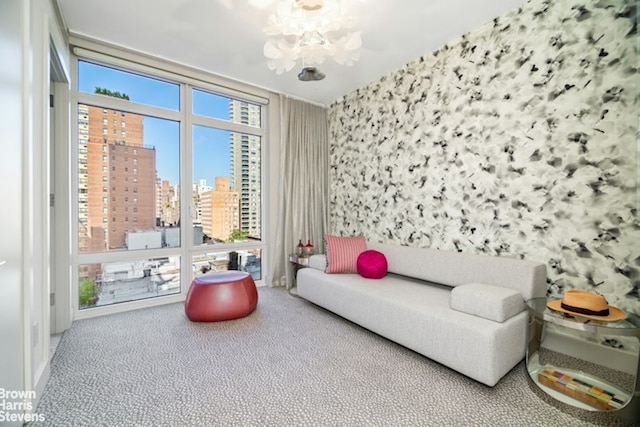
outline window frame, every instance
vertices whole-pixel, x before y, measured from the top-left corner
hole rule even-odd
[[[75,46],[72,57],[71,111],[73,120],[71,128],[71,150],[70,157],[73,170],[71,177],[71,207],[70,230],[72,238],[72,304],[76,319],[92,317],[184,300],[193,276],[192,261],[197,256],[212,252],[227,252],[241,250],[259,249],[261,254],[261,279],[255,282],[259,286],[263,284],[268,274],[267,237],[268,212],[272,209],[267,205],[269,191],[268,178],[269,174],[268,157],[269,125],[268,116],[269,95],[264,90],[247,87],[242,91],[224,86],[225,80],[212,75],[205,79],[200,78],[202,73],[170,63],[165,64],[162,60],[150,61],[154,66],[144,65],[151,63],[148,59],[137,61],[136,56],[128,51],[107,48],[108,54]],[[180,181],[180,246],[154,249],[111,251],[91,253],[79,253],[79,184],[78,180],[79,166],[78,140],[80,132],[77,121],[79,104],[92,105],[102,108],[178,121],[179,125]],[[200,125],[260,137],[260,168],[261,240],[236,243],[223,243],[194,246],[193,241],[191,206],[193,195],[192,176],[192,125]],[[126,261],[172,256],[180,255],[180,293],[176,294],[95,307],[87,310],[78,310],[79,266],[87,264]],[[78,61],[84,61],[169,82],[179,85],[180,102],[178,111],[148,105],[92,93],[80,92],[78,88]],[[192,88],[226,97],[261,105],[261,127],[240,124],[229,121],[192,114]]]

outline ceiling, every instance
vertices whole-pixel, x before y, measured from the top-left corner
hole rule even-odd
[[[344,66],[329,60],[318,67],[327,77],[321,81],[301,82],[296,77],[302,65],[280,75],[268,69],[263,47],[267,37],[263,32],[268,17],[275,8],[275,0],[268,8],[260,9],[252,6],[245,0],[57,0],[65,24],[70,32],[111,43],[204,70],[239,81],[323,105],[328,105],[349,93],[372,82],[412,61],[441,47],[446,43],[523,4],[525,0],[347,0],[353,13],[357,18],[363,41],[360,60],[353,66]]]

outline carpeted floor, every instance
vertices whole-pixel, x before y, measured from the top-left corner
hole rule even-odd
[[[62,338],[52,362],[52,374],[36,412],[47,420],[32,426],[362,426],[553,426],[626,425],[609,414],[559,409],[530,385],[522,362],[493,388],[488,387],[365,330],[278,288],[260,288],[258,309],[248,317],[232,321],[213,323],[192,323],[185,316],[182,304],[174,304],[75,322]]]

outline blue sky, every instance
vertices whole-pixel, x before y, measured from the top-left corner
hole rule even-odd
[[[178,111],[180,99],[180,85],[178,85],[81,61],[79,62],[78,79],[78,91],[94,93],[96,86],[128,95],[131,101]],[[207,183],[212,186],[216,176],[230,176],[229,132],[195,125],[193,131],[193,182],[197,182],[201,179],[206,179]],[[178,122],[153,117],[144,116],[144,145],[156,147],[156,167],[158,175],[162,180],[168,180],[172,185],[179,184],[179,151],[180,131]],[[204,116],[229,120],[229,109],[228,98],[194,90],[193,97],[193,111]]]

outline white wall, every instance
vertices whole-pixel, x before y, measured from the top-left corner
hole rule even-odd
[[[139,232],[131,232],[127,233],[126,238],[126,244],[128,250],[136,250],[143,249],[162,248],[162,231],[141,231]]]
[[[0,135],[2,135],[2,156],[0,156],[0,191],[4,204],[0,212],[0,222],[2,229],[0,245],[0,273],[0,367],[0,388],[7,390],[22,390],[24,385],[23,343],[22,338],[23,324],[21,278],[23,273],[21,234],[22,226],[21,193],[22,171],[22,119],[24,104],[22,91],[24,83],[22,43],[24,28],[23,19],[29,9],[21,0],[3,0],[0,4],[0,55],[3,59],[3,65],[0,69]],[[6,425],[21,425],[17,422]]]
[[[0,158],[0,191],[4,205],[0,212],[2,235],[0,242],[0,261],[7,261],[0,268],[0,372],[0,388],[17,391],[23,390],[36,392],[36,397],[29,402],[34,410],[49,375],[49,269],[51,264],[48,237],[50,228],[48,206],[50,188],[49,171],[48,99],[49,95],[49,56],[51,40],[67,59],[62,59],[68,64],[67,47],[50,0],[3,0],[0,4],[0,53],[4,64],[0,72],[0,107],[3,154]]]

